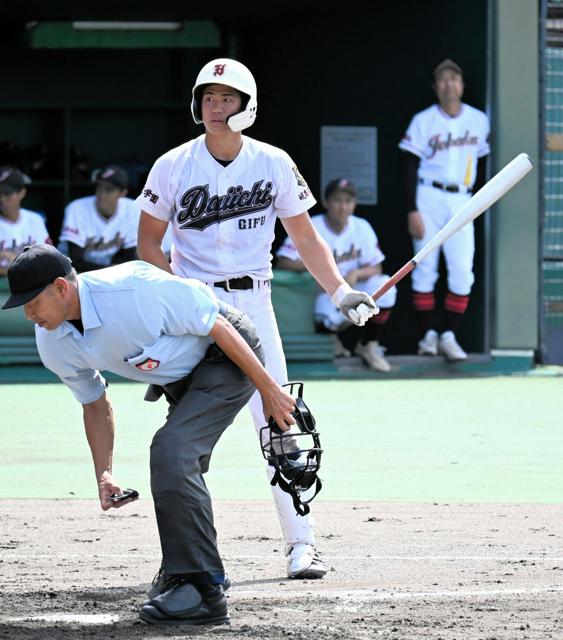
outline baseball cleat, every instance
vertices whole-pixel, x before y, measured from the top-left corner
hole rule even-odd
[[[317,552],[314,546],[306,543],[298,543],[288,547],[287,554],[288,558],[287,571],[288,577],[294,579],[320,579],[326,574],[327,569]]]
[[[333,340],[334,356],[335,358],[342,357],[351,357],[351,352],[346,348],[344,346],[336,334],[331,334],[332,342]]]
[[[462,361],[467,359],[467,354],[457,342],[454,334],[452,331],[448,331],[441,334],[438,343],[438,351],[450,362]]]
[[[355,353],[364,359],[370,368],[382,372],[388,372],[391,370],[391,366],[384,356],[384,348],[376,341],[371,341],[365,344],[358,343],[355,348]]]
[[[418,355],[425,355],[436,356],[438,353],[438,333],[434,330],[428,330],[422,339],[418,342]]]

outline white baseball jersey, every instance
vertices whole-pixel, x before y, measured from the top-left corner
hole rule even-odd
[[[140,210],[135,201],[125,197],[119,198],[116,211],[109,219],[104,218],[97,210],[95,203],[95,196],[91,195],[72,201],[66,207],[60,239],[61,242],[66,241],[71,242],[84,249],[84,260],[104,266],[110,266],[113,258],[119,250],[136,247]]]
[[[219,163],[207,150],[205,136],[201,136],[169,151],[157,160],[137,201],[142,210],[160,220],[173,223],[173,243],[171,267],[175,274],[211,282],[247,275],[257,280],[271,279],[271,247],[274,237],[276,217],[289,218],[307,211],[316,202],[307,184],[286,151],[242,135],[242,147],[236,158],[226,167]]]
[[[0,268],[7,268],[10,264],[15,256],[22,251],[25,246],[41,243],[52,243],[45,225],[43,217],[38,213],[22,208],[20,211],[19,218],[13,222],[0,215]]]
[[[431,182],[435,181],[449,185],[453,184],[471,189],[475,181],[476,175],[477,159],[490,153],[489,140],[489,123],[486,114],[462,102],[460,112],[455,116],[451,116],[446,113],[436,104],[416,114],[413,118],[403,138],[399,144],[400,148],[414,154],[420,158],[418,177]]]
[[[331,249],[336,263],[341,274],[345,277],[351,270],[370,265],[377,265],[384,261],[385,257],[379,246],[377,236],[368,221],[352,215],[348,218],[346,226],[341,233],[335,232],[327,223],[326,214],[320,214],[311,217],[312,223]],[[277,252],[277,257],[284,257],[294,260],[299,260],[300,256],[289,235]]]

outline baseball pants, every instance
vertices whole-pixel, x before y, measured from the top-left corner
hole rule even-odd
[[[287,371],[282,344],[271,300],[271,283],[255,281],[253,289],[227,292],[221,288],[213,288],[218,298],[245,313],[255,325],[265,356],[265,368],[279,384],[287,384]],[[286,544],[290,546],[300,542],[315,545],[312,514],[301,516],[296,512],[291,496],[276,485],[271,488],[278,516]],[[249,403],[249,409],[258,435],[260,438],[260,429],[266,426],[267,422],[263,412],[262,402],[259,393],[255,392]],[[270,481],[275,471],[272,466],[266,465],[267,475]]]
[[[222,584],[224,580],[224,569],[217,547],[217,535],[215,530],[211,500],[203,475],[208,469],[213,448],[222,434],[249,400],[255,389],[247,376],[214,344],[209,347],[204,358],[185,379],[160,387],[151,384],[144,399],[154,400],[164,393],[169,403],[169,412],[164,426],[155,433],[150,450],[151,485],[162,551],[162,566],[166,574],[185,574],[193,584]],[[260,343],[253,326],[244,315],[225,306],[220,312],[231,322],[263,363],[264,359]]]
[[[322,324],[331,331],[338,332],[343,330],[352,325],[351,321],[346,318],[332,302],[329,295],[323,292],[317,296],[315,303],[315,321]],[[376,274],[366,279],[357,282],[354,289],[371,294],[375,292],[379,287],[389,280],[389,276],[384,274]],[[378,306],[384,309],[389,309],[395,305],[397,292],[394,286],[377,301]]]
[[[417,207],[423,217],[425,232],[423,239],[412,239],[415,253],[421,250],[451,219],[470,198],[470,194],[449,193],[426,185],[419,185],[417,189]],[[474,282],[473,267],[473,262],[475,247],[473,222],[469,222],[441,245],[446,262],[448,277],[448,290],[457,295],[468,295]],[[426,257],[411,273],[413,291],[427,293],[433,291],[438,277],[439,256],[440,248]]]

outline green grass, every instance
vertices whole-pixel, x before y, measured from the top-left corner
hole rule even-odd
[[[322,476],[325,486],[317,499],[452,502],[518,502],[557,503],[563,501],[563,424],[563,397],[560,377],[500,377],[472,379],[306,382],[305,398],[316,417],[324,450]],[[83,432],[81,407],[62,384],[0,385],[0,498],[71,498],[95,498],[97,494],[89,450]],[[115,383],[109,389],[117,426],[113,476],[125,487],[135,487],[145,496],[150,495],[148,453],[153,432],[164,422],[165,404],[143,402],[144,385],[129,383]],[[263,460],[248,412],[244,410],[218,443],[206,481],[215,499],[264,499],[270,497]]]

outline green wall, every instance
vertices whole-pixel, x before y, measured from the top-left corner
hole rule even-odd
[[[538,0],[492,0],[493,82],[494,133],[493,138],[493,168],[495,173],[520,152],[527,152],[535,162],[535,169],[518,185],[498,202],[492,213],[493,237],[493,272],[494,294],[492,302],[492,346],[503,349],[536,349],[538,343],[539,195],[539,119]]]

